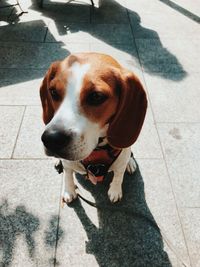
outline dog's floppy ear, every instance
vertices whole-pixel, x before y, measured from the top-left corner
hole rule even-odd
[[[52,63],[45,76],[42,82],[40,89],[40,97],[43,109],[43,120],[45,124],[48,124],[50,122],[54,115],[54,109],[52,99],[49,90],[50,83],[53,78],[54,78],[58,68],[59,62],[56,62]]]
[[[117,81],[118,79],[119,95],[119,102],[116,113],[109,123],[107,134],[108,142],[113,146],[119,148],[124,148],[128,147],[134,143],[137,139],[141,130],[145,116],[147,107],[147,101],[146,94],[142,85],[137,77],[133,73],[123,70],[122,74],[118,74]]]

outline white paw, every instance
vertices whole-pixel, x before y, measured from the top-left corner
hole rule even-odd
[[[126,170],[129,174],[132,174],[136,171],[137,167],[136,163],[134,158],[130,157],[129,161],[127,165]]]
[[[108,189],[108,194],[110,201],[114,203],[115,202],[120,201],[122,197],[122,191],[121,186],[111,183],[110,186],[109,191]]]
[[[62,195],[62,203],[70,203],[75,199],[77,198],[77,192],[76,194],[75,190],[71,190],[73,191],[65,191]]]

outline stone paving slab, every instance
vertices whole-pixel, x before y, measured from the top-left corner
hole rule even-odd
[[[190,2],[186,0],[182,0],[181,2],[181,6],[180,3],[178,0],[174,0],[173,2],[178,5],[179,5],[181,10],[181,7],[184,9],[187,11],[188,10],[189,12],[193,12],[192,13],[197,15],[197,17],[200,13],[200,7],[198,4],[197,6],[195,2]],[[173,6],[172,4],[174,3],[171,3],[171,6]]]
[[[48,68],[52,62],[57,60],[61,60],[70,54],[70,53],[82,51],[89,51],[89,45],[77,44],[77,43],[65,45],[61,43],[27,43],[11,42],[7,43],[2,41],[0,44],[0,64],[1,68],[15,68],[32,69],[30,68],[37,69],[41,69]]]
[[[12,11],[12,7],[7,7],[9,8],[0,8],[0,18],[4,18],[4,16],[6,16],[10,15],[11,11]],[[0,6],[1,7],[5,6],[6,5],[13,4],[13,1],[1,1]]]
[[[0,75],[1,79],[0,84],[0,105],[40,105],[39,93],[39,89],[41,84],[42,78],[44,75],[46,71],[46,69],[39,69],[41,70],[33,69],[29,70],[23,69],[0,69]]]
[[[158,77],[144,73],[145,80],[148,90],[155,117],[156,122],[200,122],[200,110],[196,108],[200,102],[199,85],[200,81],[200,77],[199,73],[193,73],[188,75],[181,81],[182,74],[174,74],[174,81],[166,80],[160,77]],[[177,84],[176,80],[180,80]]]
[[[161,13],[148,13],[143,16],[139,13],[140,14],[130,12],[131,23],[133,30],[135,38],[142,39],[149,39],[163,37],[161,38],[180,39],[187,39],[189,34],[196,37],[194,38],[199,38],[200,31],[198,23],[194,23],[194,21],[184,17],[180,14],[177,14],[177,12],[173,12],[173,14],[169,14],[169,12]],[[182,30],[184,27],[184,31]],[[159,22],[162,21],[162,23]]]
[[[126,6],[130,13],[132,12],[134,13],[136,12],[144,18],[146,15],[151,14],[155,16],[153,17],[157,17],[162,16],[163,19],[165,16],[169,18],[169,25],[171,20],[171,19],[177,17],[177,22],[175,20],[174,23],[177,24],[178,21],[179,23],[179,19],[184,18],[186,22],[184,22],[184,24],[188,22],[189,24],[189,20],[199,23],[199,19],[200,9],[199,5],[195,2],[186,0],[181,0],[181,2],[178,0],[161,0],[159,1],[155,0],[151,0],[151,5],[149,5],[149,1],[147,0],[135,0],[133,6],[133,1],[131,0],[125,0]],[[194,26],[195,28],[194,23],[191,26],[191,31]],[[162,27],[160,23],[158,24]]]
[[[199,207],[200,205],[200,192],[199,187],[200,189],[199,168],[200,160],[198,159],[193,159],[190,157],[186,158],[186,157],[182,159],[169,159],[167,160],[167,164],[169,172],[173,186],[173,189],[176,195],[176,200],[179,207]]]
[[[63,43],[74,42],[82,42],[86,43],[90,42],[95,43],[101,40],[106,43],[111,44],[115,43],[132,44],[133,40],[131,29],[129,24],[100,24],[94,25],[92,24],[68,23],[64,21],[62,22],[55,22],[49,24],[49,30],[47,34],[46,41],[49,42],[62,41]]]
[[[168,9],[161,1],[153,0],[151,0],[151,5],[150,5],[148,0],[134,0],[134,5],[132,0],[125,0],[125,5],[129,12],[136,12],[143,15],[146,14],[150,13],[153,14],[158,14],[162,12],[166,12],[166,9]]]
[[[53,262],[55,255],[55,249],[58,236],[58,218],[60,198],[60,189],[61,181],[53,168],[52,161],[10,160],[2,160],[0,163],[1,192],[0,197],[0,229],[2,242],[1,247],[2,251],[0,261],[0,266],[26,266],[30,267],[37,266],[54,266]],[[59,228],[59,236],[60,240],[65,234],[63,229]]]
[[[200,49],[199,45],[199,40],[195,38],[191,40],[185,39],[183,40],[179,39],[175,41],[172,39],[166,39],[162,40],[156,39],[136,39],[136,42],[138,49],[139,54],[143,68],[148,72],[152,73],[156,72],[160,72],[160,76],[170,80],[174,80],[177,78],[176,73],[182,73],[182,78],[180,75],[179,79],[182,79],[186,77],[188,73],[198,72],[199,68],[199,62],[196,58],[196,54],[198,54]]]
[[[135,158],[150,158],[154,159],[159,158],[163,158],[162,151],[160,144],[159,139],[154,121],[150,107],[149,107],[147,111],[147,114],[145,120],[144,125],[138,138],[135,144],[132,145],[132,150]]]
[[[0,51],[1,55],[0,60],[0,64],[1,68],[24,68],[22,69],[40,68],[45,69],[43,68],[48,68],[52,61],[54,61],[57,59],[65,57],[65,56],[70,53],[66,50],[62,48],[61,44],[48,44],[38,43],[40,44],[32,43],[23,43],[15,42],[17,43],[11,42],[8,43],[4,42],[5,43],[0,43]]]
[[[0,120],[0,158],[9,158],[13,155],[12,154],[14,148],[18,133],[19,129],[22,119],[24,111],[24,107],[20,107],[14,106],[15,107],[9,106],[0,106],[0,115],[1,113]]]
[[[3,26],[1,26],[0,31],[0,40],[3,41],[14,41],[27,42],[25,41],[32,42],[42,42],[44,41],[47,30],[47,25],[41,20],[37,21],[30,21],[25,23],[11,24]]]
[[[144,181],[146,202],[148,203],[148,206],[152,213],[157,223],[160,227],[164,237],[170,242],[167,246],[170,251],[170,256],[172,253],[172,263],[174,256],[180,265],[182,259],[186,264],[190,265],[190,262],[186,245],[185,243],[184,234],[179,216],[179,213],[176,207],[176,200],[174,197],[170,181],[168,176],[167,171],[165,164],[163,160],[148,160],[138,159],[139,168]],[[178,254],[174,255],[174,250]]]
[[[96,24],[106,23],[110,24],[115,23],[121,24],[125,23],[129,23],[129,18],[128,20],[127,12],[125,8],[125,1],[121,0],[123,1],[103,0],[105,1],[101,1],[100,8],[96,8],[92,9],[91,16],[91,22]]]
[[[21,128],[13,155],[14,158],[46,158],[41,140],[41,136],[43,132],[44,128],[44,126],[42,118],[42,109],[39,105],[39,107],[35,106],[30,106],[26,108],[23,121],[21,127]]]
[[[150,6],[148,1],[135,1],[134,6],[131,0],[126,1],[126,3],[128,10],[135,38],[147,39],[158,38],[162,36],[163,38],[182,39],[188,39],[188,36],[195,36],[195,38],[199,38],[199,34],[200,32],[199,27],[199,23],[195,19],[195,13],[193,18],[188,9],[188,13],[184,10],[178,10],[169,5],[174,2],[166,0],[156,1],[152,1]],[[184,31],[182,30],[184,27]],[[181,3],[182,6],[182,0]],[[162,21],[162,23],[159,22]]]
[[[87,22],[86,23],[90,21],[90,5],[86,4],[87,5],[81,4],[69,4],[71,3],[66,4],[66,2],[64,3],[59,3],[58,1],[57,5],[55,2],[50,4],[45,4],[44,8],[39,10],[42,14],[42,16],[43,16],[49,19],[59,21],[73,22],[77,22],[77,19],[80,23],[85,22]],[[34,5],[32,8],[34,9]]]
[[[47,34],[45,42],[58,42],[68,43],[73,42],[73,43],[77,42],[88,43],[93,39],[91,35],[92,31],[92,24],[88,23],[69,23],[64,21],[62,22],[52,21],[49,25]]]
[[[150,73],[160,73],[156,74],[164,78],[174,80],[178,77],[173,74],[180,73],[179,79],[182,79],[186,77],[187,73],[184,67],[183,68],[183,63],[185,55],[186,51],[181,51],[187,48],[179,49],[180,44],[175,43],[173,40],[166,40],[165,45],[163,45],[160,39],[136,39],[136,43],[138,50],[139,55],[143,69]],[[186,62],[187,69],[190,67],[193,71],[194,69],[193,61],[189,59],[189,62]],[[184,40],[186,45],[190,46],[189,41],[188,42]],[[183,62],[180,61],[180,55]],[[195,68],[196,70],[196,65]]]
[[[187,242],[189,250],[190,257],[192,262],[192,266],[194,267],[198,267],[200,264],[200,253],[199,255],[200,249],[200,231],[197,229],[200,229],[200,207],[196,208],[184,209],[181,210],[181,217],[185,234],[186,238],[187,238]]]
[[[200,134],[200,124],[198,123],[195,124],[191,123],[177,123],[161,124],[161,123],[157,125],[159,134],[160,135],[161,143],[162,144],[166,159],[177,160],[175,161],[180,160],[185,159],[183,160],[191,159],[198,160],[199,158],[200,144],[199,138]]]
[[[100,41],[97,43],[91,43],[90,46],[91,51],[95,52],[108,54],[118,60],[121,65],[126,68],[133,72],[143,81],[143,76],[138,56],[136,47],[135,47],[134,43],[129,45],[123,44],[117,44],[109,45],[103,42],[104,41]]]
[[[183,207],[195,207],[199,205],[200,201],[200,194],[199,190],[200,184],[198,168],[199,164],[199,148],[200,144],[199,139],[199,130],[200,124],[196,123],[186,124],[179,123],[175,124],[158,124],[158,129],[165,156],[168,169],[171,180],[176,197],[178,206]]]

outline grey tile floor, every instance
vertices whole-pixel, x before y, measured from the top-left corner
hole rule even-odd
[[[0,267],[27,267],[31,266],[118,267],[161,267],[200,266],[200,173],[198,169],[200,162],[200,57],[200,6],[198,1],[174,0],[102,0],[99,8],[96,0],[94,9],[90,5],[90,0],[75,1],[70,3],[63,0],[45,0],[43,9],[38,9],[36,0],[20,0],[22,8],[29,13],[17,16],[21,11],[16,7],[11,15],[11,9],[0,9],[0,185]],[[80,51],[95,51],[110,54],[138,75],[148,92],[149,104],[146,120],[141,134],[133,149],[139,168],[133,176],[125,176],[123,187],[124,195],[122,202],[113,206],[109,203],[106,193],[110,178],[103,184],[93,186],[86,182],[78,175],[77,182],[83,195],[105,207],[97,210],[78,200],[72,205],[60,208],[60,194],[63,180],[53,169],[54,160],[48,158],[44,155],[40,139],[43,128],[39,95],[39,87],[45,72],[52,61],[63,58],[71,53]],[[142,214],[151,219],[154,223],[144,219]],[[0,1],[1,6],[10,1]],[[155,226],[160,226],[161,232]]]

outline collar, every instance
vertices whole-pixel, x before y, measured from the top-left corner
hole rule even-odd
[[[93,184],[97,184],[97,182],[102,182],[108,171],[113,162],[116,160],[119,155],[121,151],[121,149],[114,148],[112,147],[107,143],[105,145],[105,140],[103,139],[99,140],[99,144],[98,145],[92,152],[88,157],[81,161],[82,164],[85,168],[87,173],[87,177]]]

